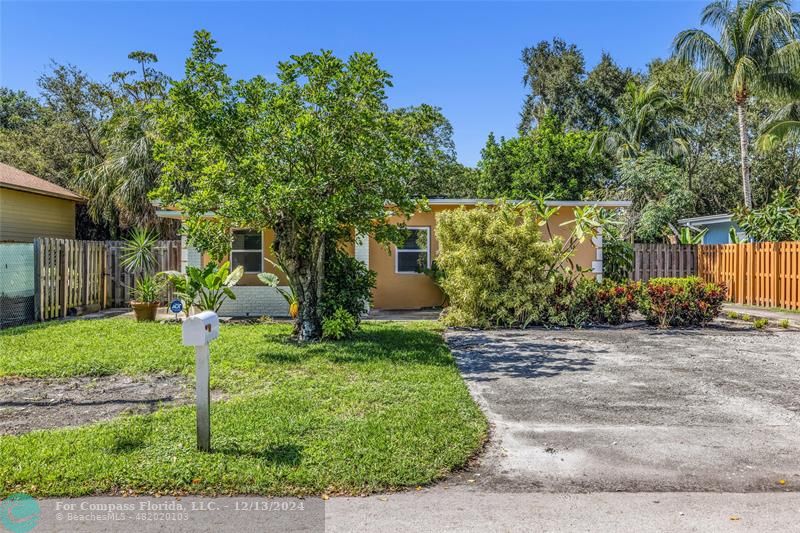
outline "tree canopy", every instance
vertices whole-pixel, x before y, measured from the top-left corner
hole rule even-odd
[[[380,242],[397,241],[405,235],[400,228],[387,222],[388,214],[407,215],[416,210],[412,186],[420,179],[420,171],[444,158],[437,127],[442,124],[435,110],[426,106],[391,111],[386,102],[391,77],[370,53],[355,53],[344,61],[329,51],[294,56],[279,64],[276,83],[259,76],[246,80],[233,81],[217,58],[220,50],[207,31],[197,31],[183,79],[174,81],[165,98],[153,105],[158,134],[154,152],[162,167],[162,184],[155,195],[186,213],[189,242],[218,256],[230,249],[230,228],[272,228],[276,234],[272,247],[299,303],[298,330],[301,340],[319,339],[321,332],[320,298],[325,278],[325,250],[329,242],[353,241],[358,235],[371,234]]]

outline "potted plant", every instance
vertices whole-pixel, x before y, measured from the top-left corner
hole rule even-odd
[[[161,294],[164,287],[163,281],[152,275],[145,275],[136,281],[133,291],[134,300],[129,303],[133,309],[135,317],[137,321],[154,321],[159,307]]]

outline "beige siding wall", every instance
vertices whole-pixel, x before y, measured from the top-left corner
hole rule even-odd
[[[75,202],[67,200],[9,189],[0,188],[0,241],[7,241],[30,242],[36,237],[75,238]]]

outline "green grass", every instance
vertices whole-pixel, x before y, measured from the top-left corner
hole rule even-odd
[[[212,454],[195,451],[194,408],[186,406],[161,409],[152,415],[128,416],[79,428],[33,432],[25,435],[0,437],[0,496],[21,491],[40,497],[124,492],[151,493],[254,493],[274,495],[332,493],[363,493],[429,483],[466,462],[485,439],[488,424],[464,385],[435,323],[367,322],[353,340],[300,346],[285,340],[290,331],[286,324],[223,325],[220,338],[212,344],[212,387],[226,392],[228,399],[212,404]],[[193,351],[181,346],[178,325],[136,323],[125,318],[45,324],[0,332],[0,376],[58,377],[90,375],[170,373],[193,376]]]

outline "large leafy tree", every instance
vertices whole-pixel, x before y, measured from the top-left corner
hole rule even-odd
[[[230,246],[230,227],[273,228],[275,235],[273,250],[298,300],[297,332],[300,340],[314,340],[321,336],[320,301],[325,279],[326,248],[331,241],[354,240],[358,234],[372,234],[380,243],[403,238],[403,230],[387,222],[387,214],[409,215],[417,207],[409,194],[425,141],[409,123],[420,118],[414,112],[394,113],[386,105],[386,88],[391,86],[389,74],[380,68],[373,54],[357,53],[345,61],[326,51],[295,56],[279,64],[276,83],[260,77],[233,82],[217,59],[220,50],[207,31],[197,31],[183,79],[173,83],[164,100],[154,104],[158,135],[154,150],[162,166],[162,184],[156,196],[186,213],[188,238],[196,246],[221,256]]]
[[[750,174],[749,133],[747,118],[748,103],[753,96],[774,94],[793,95],[800,93],[800,77],[797,70],[800,65],[800,43],[797,39],[797,31],[800,26],[800,17],[791,11],[789,0],[741,0],[734,3],[729,1],[715,1],[706,6],[702,13],[701,24],[715,27],[719,35],[718,39],[702,29],[690,29],[677,34],[674,43],[674,54],[683,61],[696,65],[700,71],[691,82],[690,91],[697,93],[706,92],[727,94],[735,103],[738,121],[740,148],[740,163],[744,203],[749,209],[752,205],[752,198]]]
[[[584,131],[566,131],[554,115],[545,115],[534,130],[514,138],[497,140],[491,134],[478,164],[480,174],[478,188],[479,195],[485,197],[508,197],[521,198],[539,194],[550,194],[561,201],[582,198],[591,190],[602,188],[611,177],[611,165],[607,157],[600,151],[591,152],[592,134]]]

